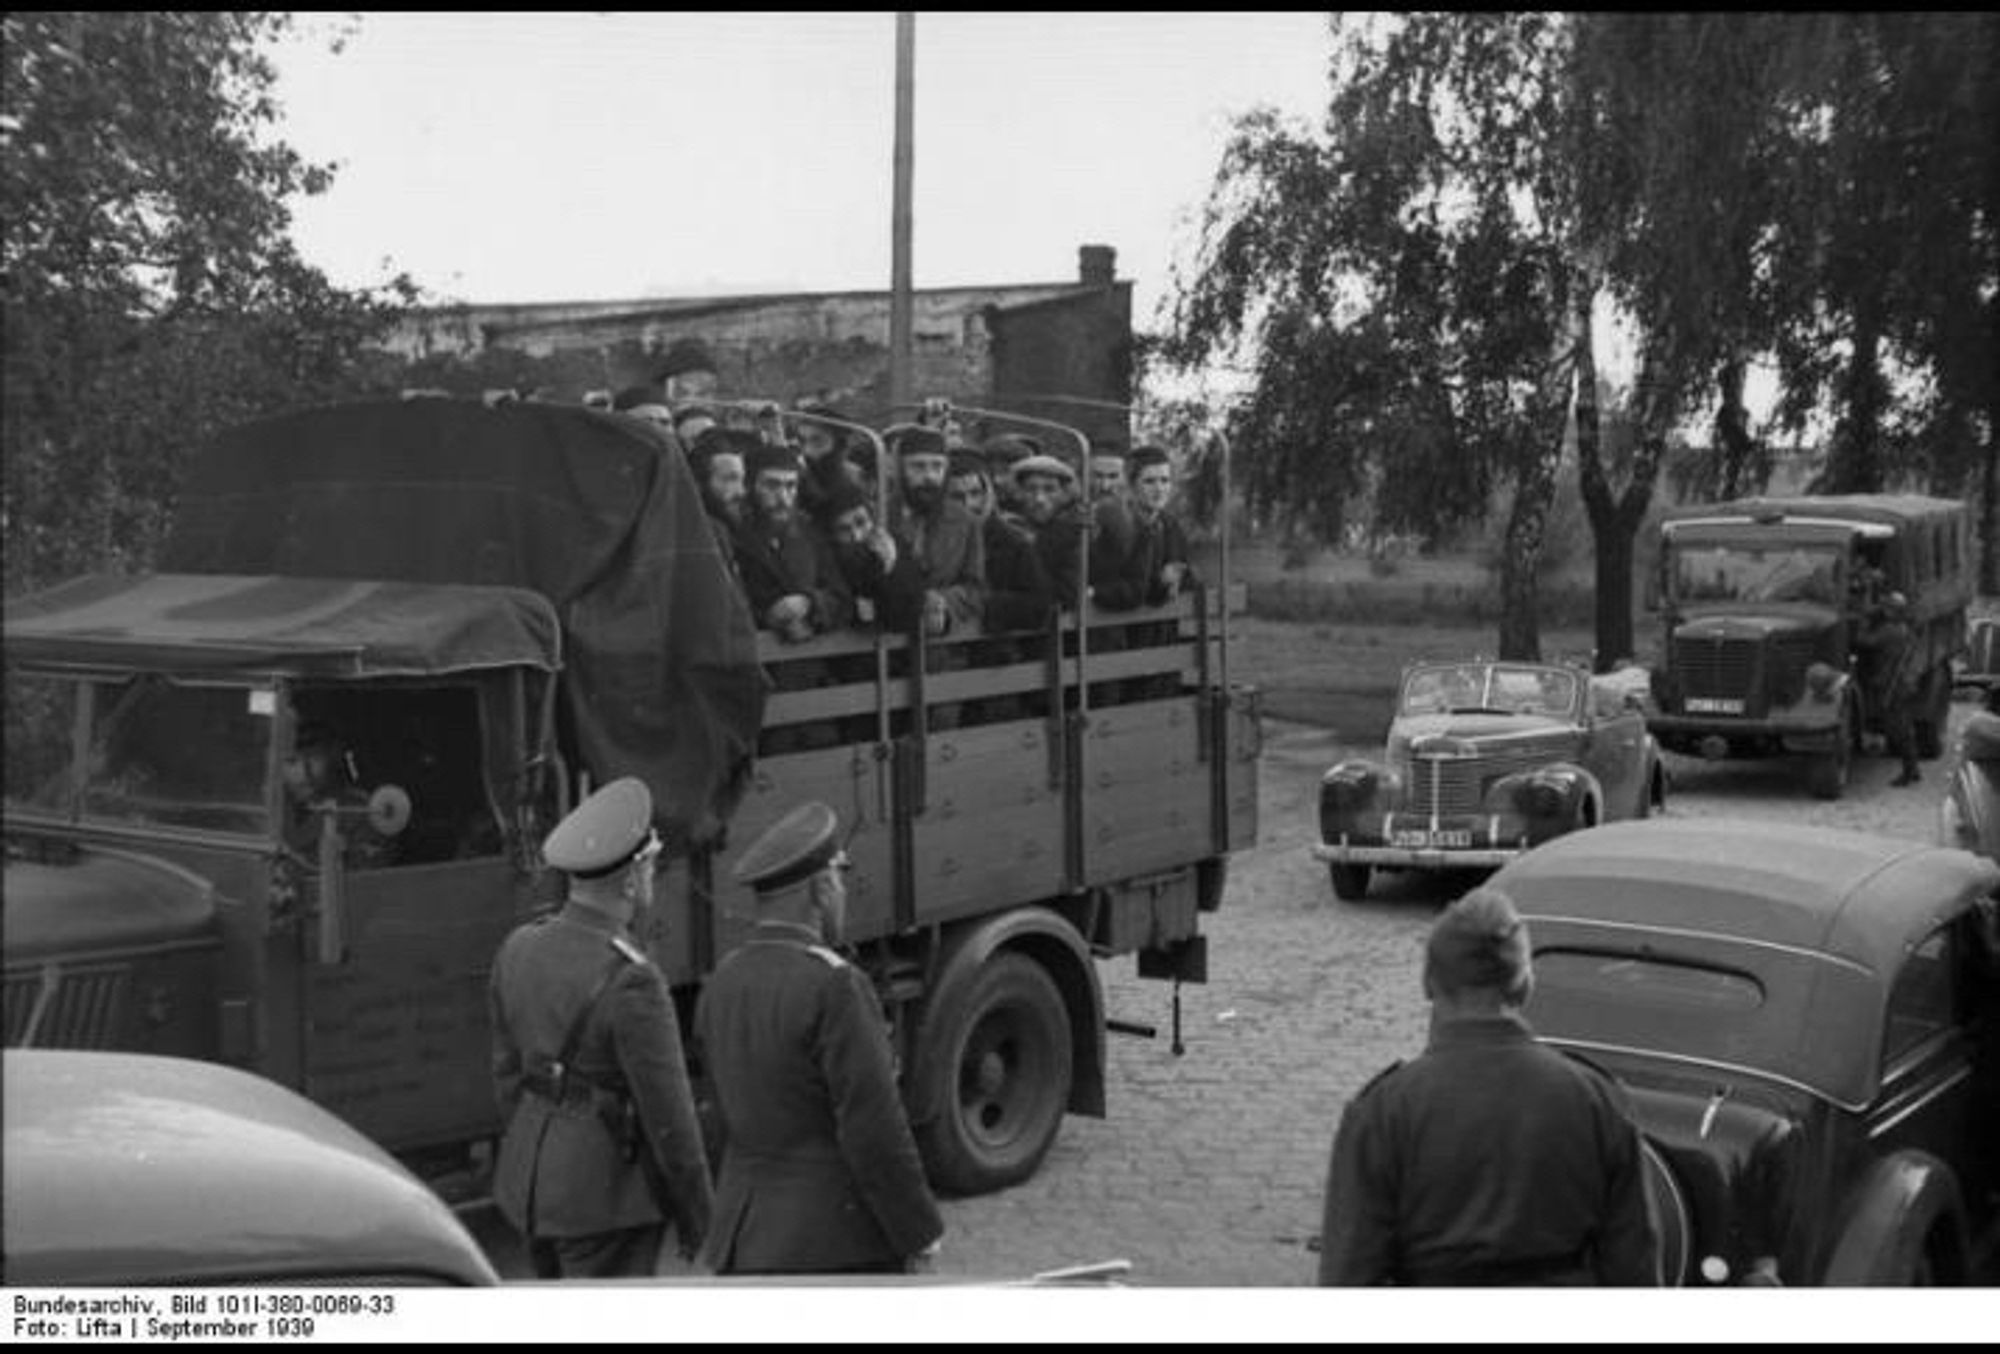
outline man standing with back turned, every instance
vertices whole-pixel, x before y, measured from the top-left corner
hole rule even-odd
[[[703,990],[695,1023],[705,1066],[710,1068],[725,1129],[716,1218],[701,1257],[717,1274],[898,1273],[926,1267],[944,1231],[899,1096],[880,1004],[866,977],[831,949],[844,929],[846,859],[837,842],[837,820],[831,808],[814,801],[780,819],[744,851],[733,874],[756,890],[756,925],[749,939],[724,960]]]
[[[1440,914],[1427,943],[1423,987],[1433,1006],[1430,1042],[1422,1056],[1381,1073],[1349,1102],[1335,1140],[1325,1199],[1319,1281],[1322,1285],[1503,1286],[1638,1286],[1656,1283],[1656,1238],[1646,1200],[1639,1134],[1620,1086],[1592,1066],[1538,1043],[1520,1013],[1533,988],[1528,935],[1510,900],[1498,890],[1478,887]]]
[[[628,929],[653,908],[659,837],[651,830],[652,798],[644,782],[626,776],[593,793],[557,825],[543,844],[547,864],[570,875],[568,900],[557,914],[519,926],[504,942],[494,962],[491,990],[494,1076],[505,1129],[495,1169],[494,1197],[501,1212],[525,1237],[535,1273],[541,1278],[643,1276],[653,1274],[666,1224],[673,1223],[682,1256],[693,1256],[710,1221],[711,1185],[676,1017],[666,981]]]

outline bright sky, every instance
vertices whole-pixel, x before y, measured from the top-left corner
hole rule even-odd
[[[895,24],[882,14],[362,14],[341,54],[326,51],[332,20],[317,20],[278,53],[285,139],[310,160],[338,162],[333,189],[298,206],[294,233],[304,254],[342,285],[368,285],[405,270],[439,299],[514,302],[797,290],[887,289],[890,279]],[[1233,116],[1264,103],[1316,124],[1326,103],[1330,42],[1323,13],[918,14],[915,27],[913,270],[917,287],[1070,280],[1081,243],[1112,244],[1120,277],[1135,281],[1135,325],[1153,329],[1173,259],[1185,258]]]

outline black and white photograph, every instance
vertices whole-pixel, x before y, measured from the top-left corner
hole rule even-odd
[[[4,1053],[0,1274],[11,1341],[1375,1343],[1987,1342],[2000,1322],[2000,17],[1985,12],[38,12],[0,15],[0,544],[5,550]]]

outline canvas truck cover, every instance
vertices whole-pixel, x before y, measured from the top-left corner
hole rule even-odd
[[[357,678],[416,675],[527,665],[554,672],[560,665],[560,637],[553,609],[542,595],[523,589],[228,575],[153,574],[134,578],[92,574],[5,604],[5,636],[10,658],[44,664],[196,672],[268,672]]]
[[[336,406],[288,414],[228,432],[190,464],[162,571],[509,586],[532,589],[552,602],[565,632],[565,708],[579,755],[599,782],[630,773],[650,784],[660,825],[676,843],[707,838],[729,817],[752,757],[766,689],[749,611],[721,555],[685,459],[657,431],[633,419],[573,407],[524,403],[491,407],[467,401],[429,398]]]

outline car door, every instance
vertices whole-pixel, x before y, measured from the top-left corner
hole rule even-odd
[[[1877,1157],[1907,1149],[1925,1151],[1948,1163],[1962,1176],[1970,1163],[1974,1141],[1974,1056],[1976,1049],[1967,988],[1966,931],[1962,925],[1948,923],[1933,930],[1905,956],[1890,989],[1882,1048],[1881,1090],[1867,1117],[1867,1133]]]
[[[1599,782],[1605,797],[1605,819],[1635,817],[1645,793],[1645,724],[1642,712],[1627,707],[1619,694],[1589,682],[1582,701],[1584,765]]]

